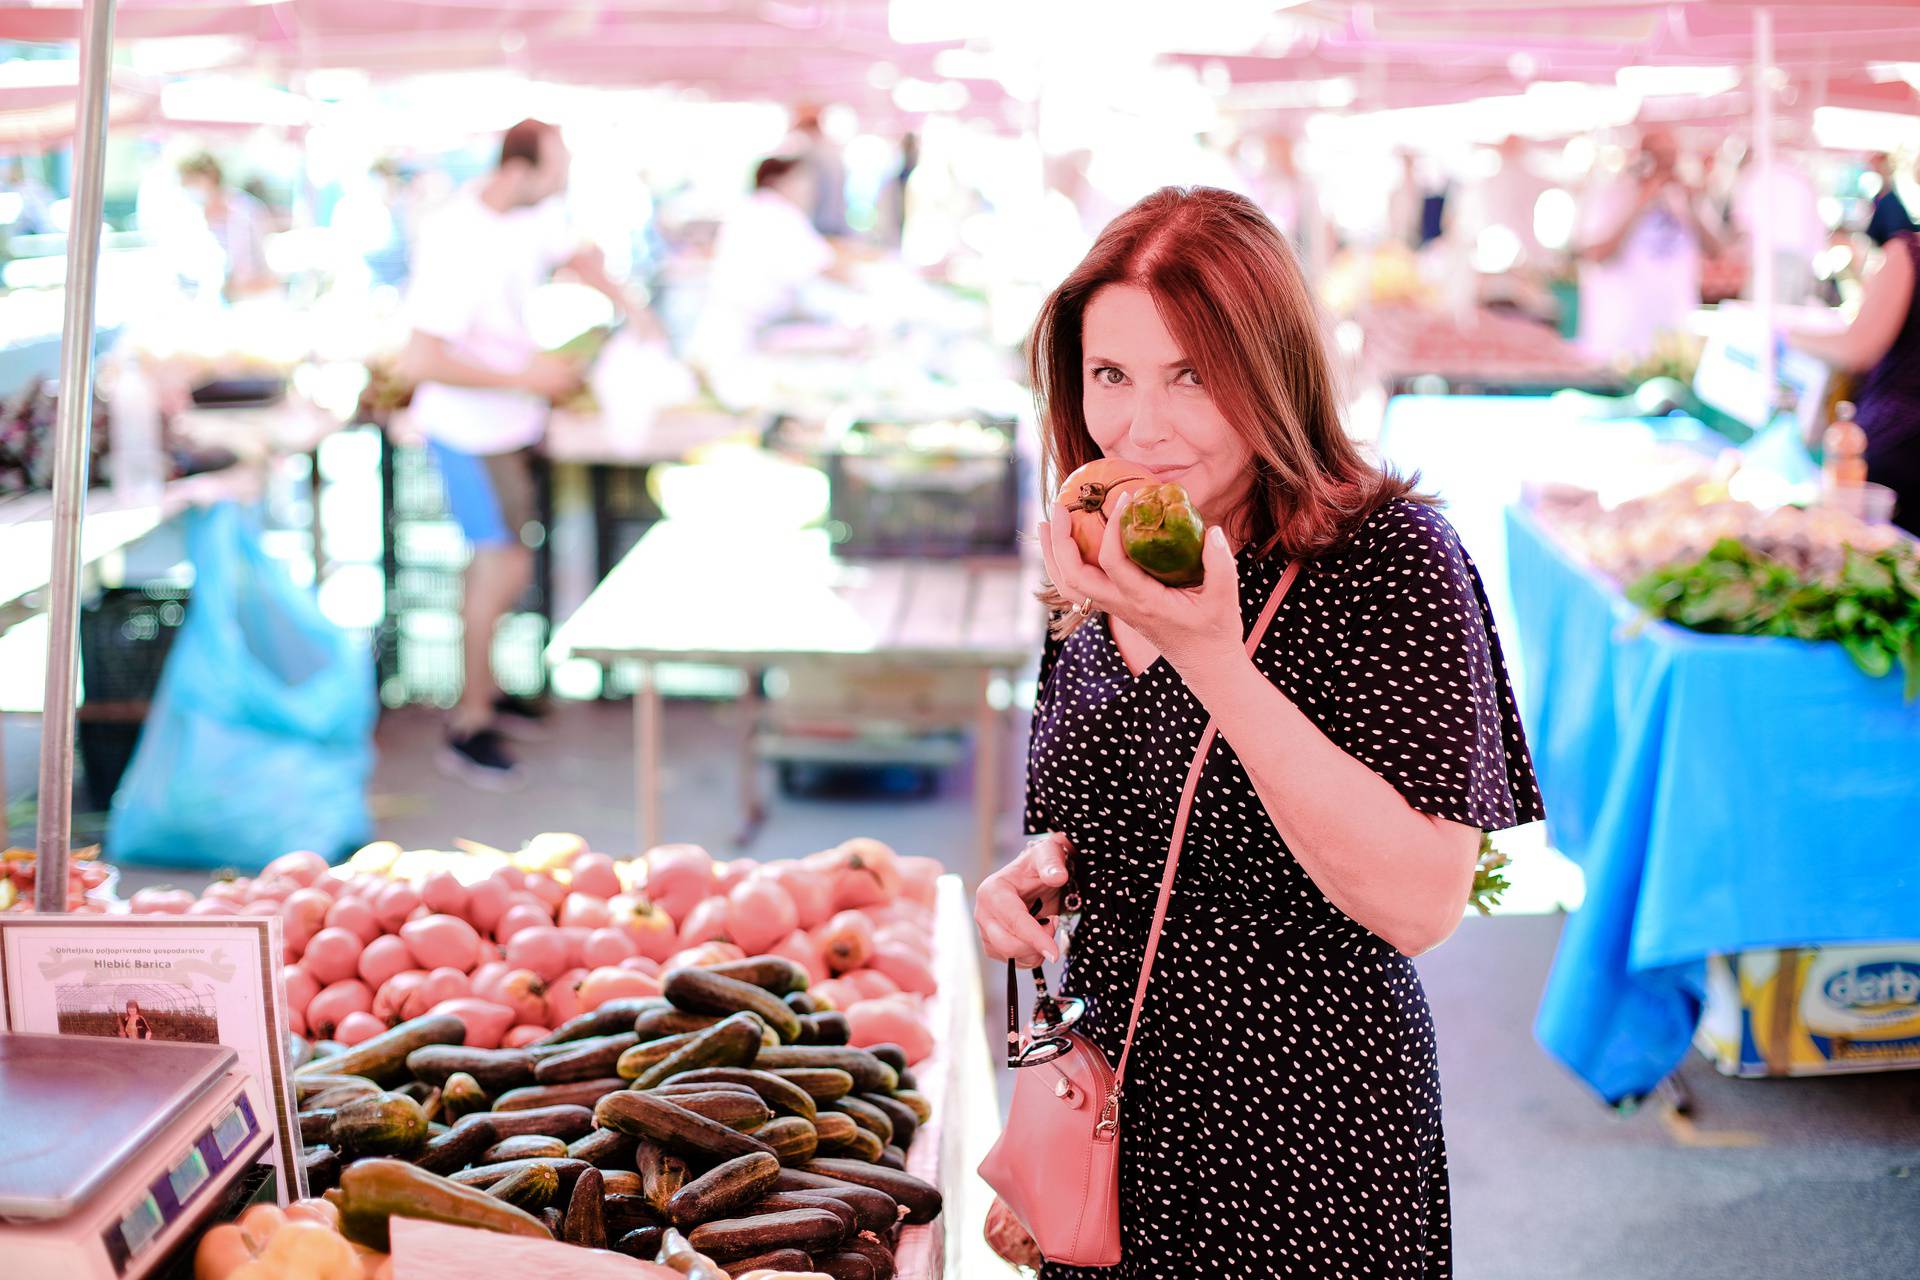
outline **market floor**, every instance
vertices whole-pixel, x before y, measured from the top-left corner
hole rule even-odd
[[[1691,1123],[1656,1104],[1624,1117],[1606,1109],[1533,1042],[1531,1024],[1561,926],[1557,914],[1468,919],[1451,941],[1419,962],[1438,1028],[1455,1206],[1457,1274],[1467,1280],[1911,1280],[1920,1266],[1920,1073],[1793,1081],[1729,1081],[1692,1056],[1680,1074],[1696,1100]],[[530,785],[511,796],[479,792],[441,777],[434,765],[441,719],[425,710],[389,714],[382,722],[374,804],[380,835],[411,846],[445,846],[457,837],[510,846],[541,830],[573,830],[611,853],[634,848],[630,713],[622,703],[564,705],[551,743],[524,751]],[[769,821],[746,852],[765,857],[806,853],[854,834],[872,834],[905,850],[941,856],[965,874],[972,844],[972,779],[962,766],[924,799],[797,798],[776,794],[768,777]],[[665,831],[733,853],[739,811],[735,721],[724,704],[676,701],[668,710]],[[1526,905],[1566,899],[1550,860],[1517,872],[1515,898]],[[16,796],[29,783],[37,726],[20,716],[7,725]],[[138,868],[127,872],[122,892],[161,880],[197,886],[203,874]],[[985,980],[989,1044],[1004,1026],[1000,981]]]

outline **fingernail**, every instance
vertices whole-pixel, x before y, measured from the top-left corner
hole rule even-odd
[[[1221,527],[1216,525],[1209,530],[1208,536],[1210,541],[1216,546],[1221,547],[1225,547],[1225,538],[1224,533]]]
[[[1044,877],[1050,881],[1060,880],[1061,876],[1061,871],[1057,868],[1047,868],[1043,873]]]

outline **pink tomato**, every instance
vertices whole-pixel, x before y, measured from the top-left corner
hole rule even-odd
[[[944,865],[936,859],[918,856],[905,856],[898,859],[902,882],[900,892],[902,897],[929,907],[934,906],[937,896],[937,881],[945,870]]]
[[[490,878],[500,881],[511,891],[523,890],[526,885],[526,873],[518,868],[510,865],[497,868],[492,874]]]
[[[592,969],[619,964],[622,960],[638,956],[638,949],[630,937],[622,930],[610,927],[594,929],[588,934],[582,949],[582,962]]]
[[[323,987],[307,1006],[306,1017],[311,1033],[323,1039],[336,1039],[338,1026],[351,1013],[371,1013],[372,994],[365,985],[357,979],[346,979]]]
[[[912,950],[882,943],[877,945],[869,962],[869,971],[882,975],[903,991],[921,995],[934,995],[937,985],[932,968],[920,954]]]
[[[885,974],[870,968],[865,968],[841,974],[843,980],[860,992],[863,1000],[867,1000],[897,994],[901,989],[897,983]]]
[[[814,983],[809,988],[809,994],[827,1007],[844,1012],[865,998],[858,988],[846,980],[837,978]]]
[[[490,959],[475,968],[470,976],[472,985],[477,994],[482,994],[497,980],[505,976],[511,968],[501,959]]]
[[[683,921],[679,936],[683,947],[691,947],[715,940],[733,940],[730,936],[730,903],[726,897],[714,897],[702,901],[695,905]]]
[[[726,894],[743,882],[759,868],[758,860],[748,857],[741,857],[716,865],[716,876],[715,891],[721,894]]]
[[[420,965],[429,968],[452,967],[465,972],[472,970],[479,963],[481,940],[472,925],[455,915],[430,914],[401,926],[399,933]]]
[[[326,926],[330,928],[343,928],[355,934],[364,944],[381,935],[382,930],[371,905],[357,897],[342,897],[334,901],[326,916]]]
[[[799,929],[812,929],[825,922],[833,913],[833,886],[824,874],[807,868],[796,860],[768,864],[764,870],[775,879],[788,894],[795,906]]]
[[[469,893],[466,888],[455,875],[448,871],[441,871],[430,874],[422,882],[420,888],[421,901],[434,913],[465,917]]]
[[[606,927],[611,924],[611,912],[606,900],[579,891],[568,894],[561,906],[557,922],[564,927],[583,927],[590,930]]]
[[[531,970],[549,983],[555,982],[569,967],[570,939],[559,929],[549,924],[517,929],[507,941],[506,961],[512,966]],[[565,1017],[555,1017],[556,1024],[563,1021]]]
[[[769,876],[752,876],[737,884],[728,894],[728,927],[734,941],[750,955],[761,954],[793,932],[798,926],[797,910],[793,900],[777,880]]]
[[[602,967],[591,970],[581,982],[578,991],[578,1003],[583,1013],[597,1008],[608,1000],[619,998],[656,996],[661,994],[662,986],[656,978],[643,973],[618,967]]]
[[[622,930],[633,940],[640,954],[656,961],[663,961],[680,948],[675,920],[662,908],[647,900],[630,895],[620,895],[609,901],[612,925]]]
[[[351,875],[338,869],[331,869],[317,880],[311,887],[325,893],[331,898],[337,900],[344,892]]]
[[[304,1038],[308,1036],[309,1030],[306,1024],[304,1010],[290,1005],[288,1011],[288,1029],[292,1035],[299,1036]]]
[[[376,917],[383,930],[390,933],[398,932],[400,926],[406,922],[410,914],[420,903],[418,891],[410,884],[403,882],[393,882],[379,892],[373,904]]]
[[[547,997],[550,1017],[555,1025],[563,1024],[582,1012],[580,986],[588,974],[584,968],[574,968],[566,971],[548,988]]]
[[[359,961],[364,945],[358,935],[345,928],[329,926],[313,936],[303,954],[302,963],[322,986],[339,982],[356,976]]]
[[[372,1010],[378,1016],[391,1023],[402,1021],[402,1012],[410,996],[429,976],[427,971],[422,969],[408,969],[392,976],[377,991]]]
[[[151,887],[136,891],[130,899],[131,909],[134,914],[183,914],[191,909],[196,900],[193,894],[183,889]]]
[[[463,914],[483,934],[491,934],[506,908],[511,889],[504,881],[490,876],[466,889],[466,905]]]
[[[297,952],[302,952],[313,937],[325,927],[326,918],[333,905],[332,899],[319,890],[303,888],[289,895],[280,908],[286,944]]]
[[[588,852],[575,857],[571,865],[572,877],[571,886],[574,892],[586,894],[603,900],[610,899],[622,891],[613,859],[604,854]]]
[[[226,901],[237,906],[246,900],[248,890],[251,884],[250,879],[239,878],[230,880],[214,880],[202,892],[202,898]]]
[[[451,967],[440,967],[432,970],[408,995],[402,1005],[401,1014],[403,1021],[422,1016],[443,1001],[472,996],[470,981],[464,971]]]
[[[706,967],[746,958],[744,951],[732,942],[712,941],[687,948],[674,954],[661,964],[663,972],[685,967]]]
[[[633,955],[619,961],[617,967],[657,977],[663,972],[658,963],[645,956]]]
[[[473,994],[490,1002],[506,1006],[515,1011],[515,1022],[546,1024],[549,1020],[549,1011],[546,997],[547,985],[537,974],[525,969],[507,969],[497,976],[489,975],[486,984],[475,983]]]
[[[569,892],[568,886],[556,879],[543,873],[536,872],[527,874],[525,889],[532,893],[547,905],[550,912],[557,911],[565,900]]]
[[[552,929],[551,918],[541,906],[519,903],[507,908],[499,919],[494,931],[496,940],[510,947],[514,938],[520,933],[529,929]]]
[[[876,949],[885,948],[904,950],[924,960],[931,960],[932,940],[930,931],[913,925],[898,922],[880,926],[875,932]]]
[[[406,942],[399,936],[383,935],[365,946],[360,955],[357,967],[358,975],[369,987],[378,993],[394,975],[419,967]]]
[[[547,1026],[535,1024],[520,1024],[510,1029],[502,1039],[501,1046],[507,1048],[521,1048],[545,1037],[551,1031]]]
[[[923,1012],[910,996],[892,996],[862,1001],[844,1012],[850,1027],[850,1042],[854,1047],[865,1048],[884,1043],[896,1044],[904,1050],[910,1063],[918,1063],[933,1051],[934,1041]]]
[[[266,865],[262,875],[289,879],[304,887],[312,885],[330,870],[327,860],[317,853],[310,851],[296,851],[281,855]]]
[[[387,1030],[387,1025],[372,1013],[355,1011],[346,1015],[340,1021],[334,1033],[334,1039],[347,1046],[357,1045]]]
[[[192,905],[185,914],[192,916],[233,916],[239,914],[239,907],[234,903],[225,899],[203,898]]]
[[[463,997],[445,1000],[428,1011],[433,1014],[451,1014],[460,1018],[466,1029],[464,1044],[468,1047],[489,1049],[498,1047],[501,1039],[516,1021],[515,1011],[508,1007],[475,997]]]
[[[322,987],[301,965],[293,964],[286,967],[283,972],[287,1001],[290,1008],[303,1011]]]
[[[819,949],[804,930],[796,929],[769,950],[769,954],[781,956],[799,964],[807,971],[811,983],[818,984],[827,980],[830,974]]]
[[[280,906],[279,899],[250,900],[240,905],[238,912],[243,915],[267,917],[279,914]]]
[[[688,844],[668,844],[649,851],[645,856],[647,871],[645,885],[647,898],[664,908],[675,921],[683,921],[696,904],[707,898],[715,891],[716,873],[713,859],[703,848]]]

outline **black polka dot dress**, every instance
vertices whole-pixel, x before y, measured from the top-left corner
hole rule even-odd
[[[1116,1269],[1046,1265],[1044,1280],[1102,1277],[1160,1280],[1182,1275],[1432,1280],[1452,1275],[1448,1185],[1433,1027],[1414,963],[1331,904],[1285,848],[1230,743],[1214,744],[1198,791],[1121,1107],[1123,1261]],[[1540,800],[1480,579],[1448,523],[1432,508],[1400,500],[1373,514],[1344,546],[1302,569],[1256,655],[1257,664],[1335,743],[1393,784],[1415,809],[1491,831],[1541,817]],[[1164,659],[1134,677],[1102,619],[1047,647],[1029,755],[1028,830],[1069,835],[1084,906],[1070,944],[1064,988],[1090,1002],[1084,1028],[1117,1063],[1181,788],[1206,718],[1203,708]],[[1286,567],[1281,559],[1239,554],[1243,624],[1250,628]]]

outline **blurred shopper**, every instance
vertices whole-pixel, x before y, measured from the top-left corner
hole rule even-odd
[[[1869,274],[1855,319],[1843,333],[1787,332],[1787,342],[1842,371],[1863,375],[1854,398],[1857,424],[1866,432],[1868,480],[1891,488],[1896,494],[1895,524],[1920,536],[1920,291],[1915,288],[1920,273],[1920,233],[1907,231],[1894,234],[1877,269]]]
[[[1670,131],[1655,126],[1642,132],[1638,153],[1626,172],[1592,190],[1582,211],[1576,242],[1580,259],[1579,342],[1590,354],[1603,359],[1636,358],[1650,352],[1657,334],[1684,330],[1692,312],[1701,305],[1700,281],[1702,257],[1718,252],[1722,243],[1718,220],[1706,207],[1701,192],[1679,177],[1677,145]]]
[[[431,444],[454,516],[472,547],[462,610],[465,686],[451,721],[441,767],[478,785],[503,790],[519,782],[515,760],[503,742],[503,730],[530,738],[538,735],[543,707],[500,692],[490,669],[494,630],[531,582],[533,558],[521,532],[536,516],[531,450],[544,433],[550,406],[579,388],[583,373],[575,364],[539,350],[529,330],[527,307],[533,291],[562,266],[625,309],[624,291],[608,277],[598,250],[581,248],[569,230],[560,196],[567,186],[570,157],[556,127],[529,119],[505,133],[495,169],[424,220],[415,250],[409,305],[413,333],[403,363],[418,385],[411,416]]]
[[[1895,170],[1891,157],[1885,153],[1880,153],[1873,158],[1872,169],[1880,181],[1879,190],[1875,196],[1865,233],[1876,246],[1884,246],[1898,234],[1920,230],[1898,194],[1894,176]]]
[[[1761,233],[1760,223],[1764,212],[1774,268],[1774,300],[1790,304],[1804,303],[1813,296],[1816,284],[1815,261],[1828,245],[1829,229],[1819,213],[1819,195],[1813,180],[1792,156],[1775,153],[1770,182],[1763,187],[1752,150],[1743,157],[1731,197],[1731,221],[1749,243]],[[1752,297],[1751,280],[1746,295]]]
[[[271,220],[265,203],[247,192],[228,187],[220,162],[211,154],[203,151],[189,156],[177,168],[181,185],[189,201],[199,209],[206,232],[218,247],[223,259],[222,293],[230,299],[273,289],[279,283],[267,263],[264,244]]]
[[[19,198],[19,207],[14,217],[4,229],[8,235],[33,235],[54,232],[61,229],[53,211],[56,197],[51,189],[36,176],[30,173],[23,162],[18,158],[8,161],[4,179],[0,181],[0,191]]]
[[[784,154],[797,158],[807,170],[811,183],[809,199],[804,207],[813,228],[823,236],[847,235],[846,206],[846,169],[840,146],[827,135],[822,125],[822,113],[818,107],[804,107],[797,113],[792,134],[782,150]]]

